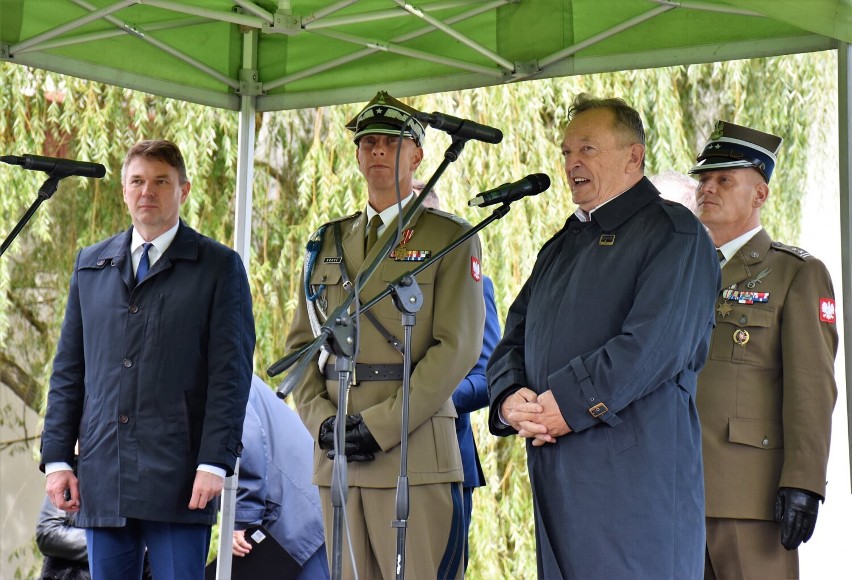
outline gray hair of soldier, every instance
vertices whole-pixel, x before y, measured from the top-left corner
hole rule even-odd
[[[628,105],[623,99],[615,97],[611,98],[598,98],[588,93],[581,93],[576,95],[568,111],[568,122],[578,114],[597,109],[608,109],[613,113],[615,120],[614,128],[623,135],[628,144],[637,143],[645,146],[645,135],[644,126],[638,111]],[[641,164],[644,171],[645,162],[644,157]]]
[[[427,195],[422,204],[425,207],[440,210],[440,200],[434,188],[427,193]],[[414,178],[412,181],[412,188],[415,194],[418,195],[422,192],[426,184],[418,179]]]
[[[668,169],[656,175],[649,176],[649,179],[658,190],[663,198],[680,203],[694,213],[697,213],[697,206],[696,193],[699,185],[698,181],[684,174],[671,169]]]

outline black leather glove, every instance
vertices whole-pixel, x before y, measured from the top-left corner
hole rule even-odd
[[[336,416],[332,416],[324,420],[320,427],[318,444],[321,449],[326,450],[333,450],[334,446],[334,428],[336,421]],[[358,423],[362,421],[361,414],[356,415],[347,415],[346,420],[346,429],[347,433]]]
[[[333,449],[334,445],[334,427],[336,416],[329,416],[321,425],[319,431],[318,444],[321,450],[326,450]]]
[[[802,542],[807,542],[811,537],[815,527],[820,502],[823,498],[815,493],[802,489],[786,487],[780,487],[777,493],[775,505],[775,520],[781,524],[781,544],[788,550],[796,550]]]
[[[347,461],[353,461],[360,462],[374,460],[374,452],[379,450],[380,447],[363,421],[361,414],[347,415],[346,422],[345,447],[345,453],[347,457]],[[333,459],[335,455],[333,449],[327,453],[328,459]]]

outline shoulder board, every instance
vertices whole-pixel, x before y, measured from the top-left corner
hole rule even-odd
[[[697,219],[692,212],[680,204],[672,201],[663,199],[661,205],[664,211],[668,216],[674,227],[675,232],[680,233],[695,234],[698,232]]]
[[[335,223],[345,221],[359,216],[362,212],[358,211],[356,213],[331,220],[320,226],[310,237],[308,243],[308,248],[309,250],[316,246],[318,248],[321,243],[323,235],[327,227]]]
[[[776,241],[771,242],[771,247],[774,249],[786,252],[795,256],[802,260],[805,260],[813,258],[811,254],[805,250],[801,248],[794,246],[787,245]]]
[[[471,224],[459,216],[444,211],[432,208],[426,208],[425,211],[432,214],[451,220],[461,225],[466,226]]]

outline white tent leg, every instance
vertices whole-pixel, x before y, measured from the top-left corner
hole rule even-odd
[[[847,427],[849,436],[850,473],[852,473],[852,329],[849,324],[852,319],[852,150],[850,146],[852,142],[852,45],[841,42],[838,46],[838,79],[839,187],[841,215],[841,246],[843,317],[844,354],[846,362],[845,371],[847,414]]]
[[[249,270],[251,239],[253,178],[253,165],[255,142],[255,124],[257,84],[257,31],[251,31],[244,34],[242,79],[241,88],[244,93],[241,99],[238,133],[238,149],[235,206],[234,248],[241,257],[247,272]],[[222,502],[216,576],[216,580],[230,580],[231,576],[232,552],[231,548],[239,470],[238,460],[233,476],[226,478]]]

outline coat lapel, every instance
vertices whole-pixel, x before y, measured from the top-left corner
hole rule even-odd
[[[131,257],[130,256],[130,248],[132,227],[122,234],[115,237],[112,242],[107,245],[97,257],[96,263],[99,267],[108,265],[116,267],[129,292],[135,287],[135,278],[133,274]]]
[[[754,271],[753,266],[763,261],[770,247],[771,239],[765,230],[761,229],[758,233],[753,236],[731,259],[722,269],[722,280],[723,290],[739,284],[744,281],[754,278],[758,274]]]

